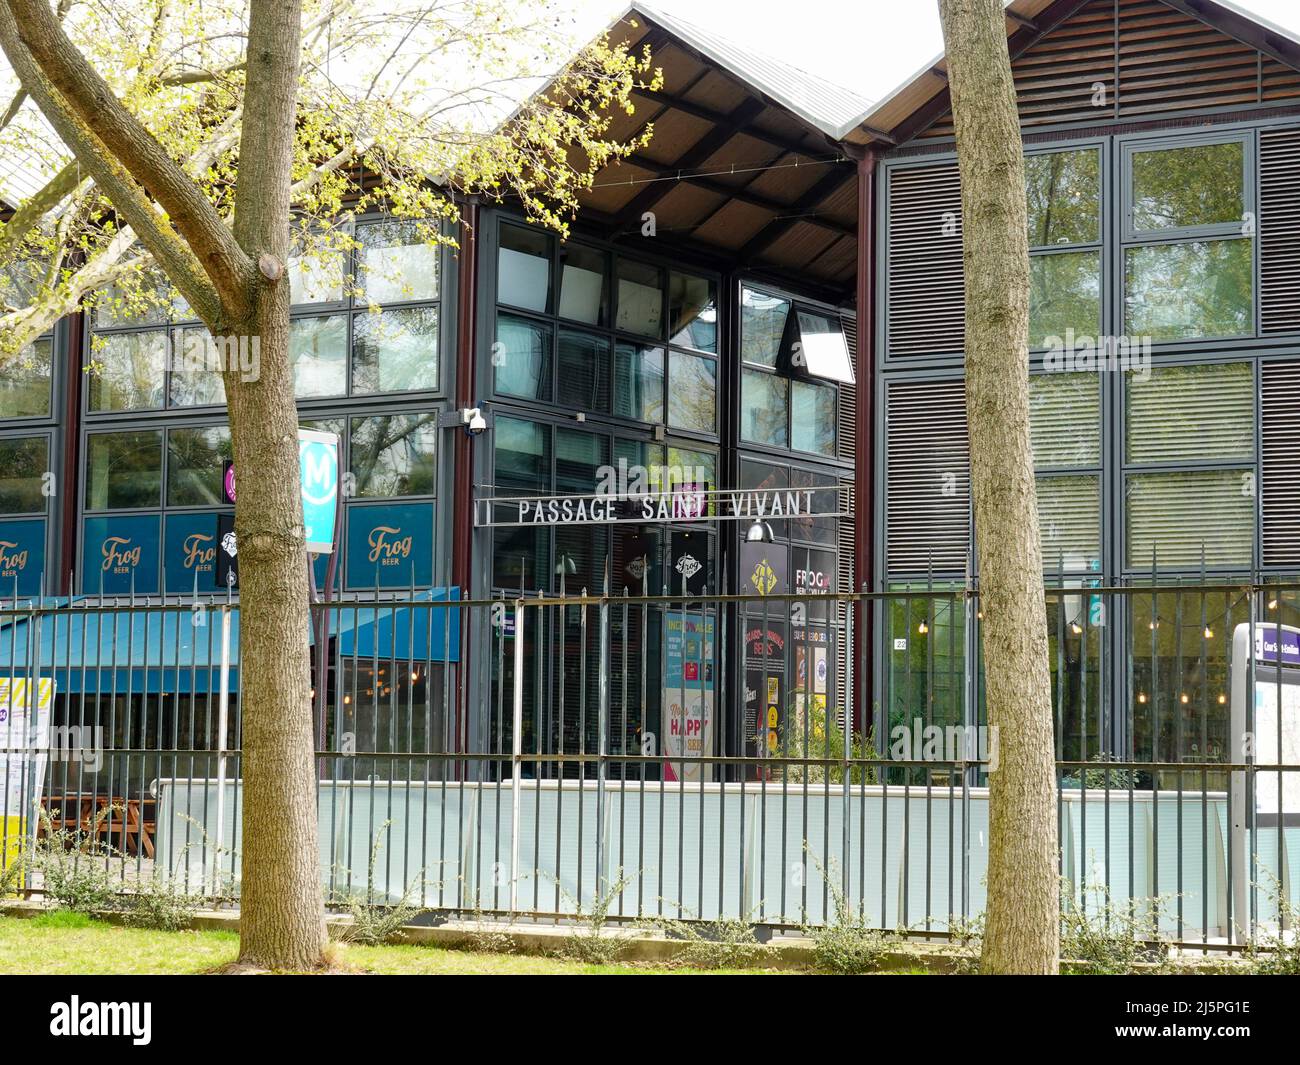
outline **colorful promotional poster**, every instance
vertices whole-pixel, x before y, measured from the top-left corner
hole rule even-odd
[[[705,778],[700,763],[673,762],[673,758],[709,756],[714,752],[712,739],[715,695],[714,662],[714,618],[670,613],[666,620],[662,731],[666,781],[697,781]]]
[[[17,857],[29,825],[34,826],[36,813],[40,808],[50,741],[50,713],[54,691],[53,680],[40,678],[35,685],[35,706],[32,705],[32,684],[25,678],[0,677],[0,778],[4,789],[0,799],[0,834],[4,846],[0,853],[0,866],[6,866]]]

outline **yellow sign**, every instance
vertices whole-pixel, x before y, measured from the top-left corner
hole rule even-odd
[[[753,586],[760,594],[767,595],[779,584],[779,577],[768,561],[764,558],[756,566],[751,575],[750,580]]]
[[[31,707],[31,684],[26,678],[0,678],[0,750],[0,779],[6,783],[0,794],[0,832],[5,842],[0,854],[0,869],[6,868],[20,856],[28,826],[28,813],[34,814],[40,809],[49,744],[50,709],[54,692],[53,681],[47,677],[37,680],[36,708]]]

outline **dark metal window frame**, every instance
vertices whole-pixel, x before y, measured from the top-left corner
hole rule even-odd
[[[792,294],[769,285],[741,277],[736,287],[737,315],[737,333],[735,345],[737,370],[736,446],[743,451],[758,450],[777,456],[804,456],[834,464],[839,453],[840,389],[852,386],[810,376],[797,376],[781,370],[779,351],[776,365],[772,366],[743,359],[744,327],[743,301],[745,289],[790,303],[789,315],[793,317],[801,311],[841,322],[839,310]],[[787,446],[783,447],[742,437],[744,402],[744,375],[746,371],[759,372],[787,381],[785,418]],[[829,390],[833,398],[834,409],[831,421],[836,433],[828,452],[803,451],[793,448],[794,384],[802,384]]]
[[[478,280],[484,314],[479,323],[487,328],[482,346],[489,356],[481,366],[482,391],[503,414],[509,406],[535,413],[580,414],[591,424],[608,424],[615,433],[621,427],[646,429],[657,434],[671,434],[716,448],[720,445],[721,396],[724,388],[726,333],[722,327],[724,311],[722,278],[718,273],[660,257],[628,252],[617,244],[595,240],[584,235],[562,242],[558,234],[526,221],[523,217],[500,211],[484,216],[489,239],[484,270]],[[547,329],[550,348],[550,399],[541,399],[495,391],[495,369],[489,355],[497,337],[496,324],[502,316],[526,320]],[[548,237],[550,249],[548,302],[546,313],[498,302],[498,268],[501,227],[523,229]],[[602,339],[609,344],[610,411],[592,411],[558,403],[558,337],[562,329]],[[648,422],[612,413],[616,346],[620,343],[659,348],[664,352],[663,422]],[[607,322],[603,327],[559,316],[558,305],[563,265],[560,249],[565,242],[599,253],[604,257],[608,288],[605,304]],[[713,286],[718,321],[716,351],[712,352],[672,342],[669,337],[670,274],[674,272],[705,279]],[[668,421],[672,386],[671,362],[673,352],[712,361],[715,369],[714,430],[709,433],[671,425]],[[663,336],[656,338],[617,329],[617,260],[659,269],[663,282],[662,306]]]
[[[438,275],[437,294],[433,300],[403,300],[378,305],[381,311],[435,308],[438,313],[438,380],[432,389],[353,393],[353,367],[357,317],[368,313],[369,305],[362,296],[352,296],[346,291],[348,277],[359,278],[359,253],[355,248],[343,253],[344,295],[342,300],[295,304],[290,307],[290,322],[340,316],[345,318],[344,367],[345,391],[333,396],[296,396],[298,406],[327,404],[348,408],[357,403],[416,400],[433,401],[448,395],[454,378],[454,325],[445,309],[455,307],[455,260],[446,244],[437,248]],[[83,420],[97,423],[102,419],[135,419],[161,416],[198,417],[224,409],[225,404],[170,405],[172,371],[167,370],[163,386],[163,406],[115,410],[91,410],[89,388],[85,388],[80,407]],[[204,329],[198,318],[170,316],[159,322],[98,327],[94,322],[95,312],[89,309],[85,317],[83,344],[87,360],[94,359],[93,345],[95,337],[166,332],[169,343],[175,345],[185,329]],[[406,221],[379,213],[367,213],[345,224],[351,237],[368,225]]]

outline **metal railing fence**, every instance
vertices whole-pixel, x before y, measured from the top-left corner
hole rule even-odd
[[[530,595],[471,601],[439,588],[404,596],[312,605],[310,622],[322,882],[329,900],[558,918],[607,906],[611,918],[739,919],[779,928],[822,923],[850,914],[882,928],[945,936],[970,927],[983,909],[988,846],[988,786],[1000,742],[984,717],[977,591],[926,584],[870,594],[743,596]],[[1250,581],[1105,587],[1092,580],[1047,591],[1063,901],[1073,912],[1204,947],[1236,944],[1290,923],[1300,886],[1300,585]],[[0,604],[0,861],[10,893],[49,893],[48,862],[73,861],[102,867],[125,893],[156,882],[229,901],[238,898],[242,823],[239,603],[94,600]]]

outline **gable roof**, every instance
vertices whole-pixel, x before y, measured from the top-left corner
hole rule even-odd
[[[873,105],[868,98],[789,63],[749,49],[683,19],[660,11],[639,1],[632,4],[621,18],[640,17],[663,28],[752,88],[834,139],[839,139],[844,129],[856,125],[855,120]]]
[[[839,129],[836,138],[849,143],[888,146],[908,139],[927,124],[916,119],[931,114],[947,95],[946,55],[942,52],[905,81]],[[1210,26],[1290,68],[1300,70],[1300,36],[1225,0],[1158,0],[1164,6]],[[1013,61],[1088,4],[1091,0],[1014,0],[1006,6],[1006,31]]]

